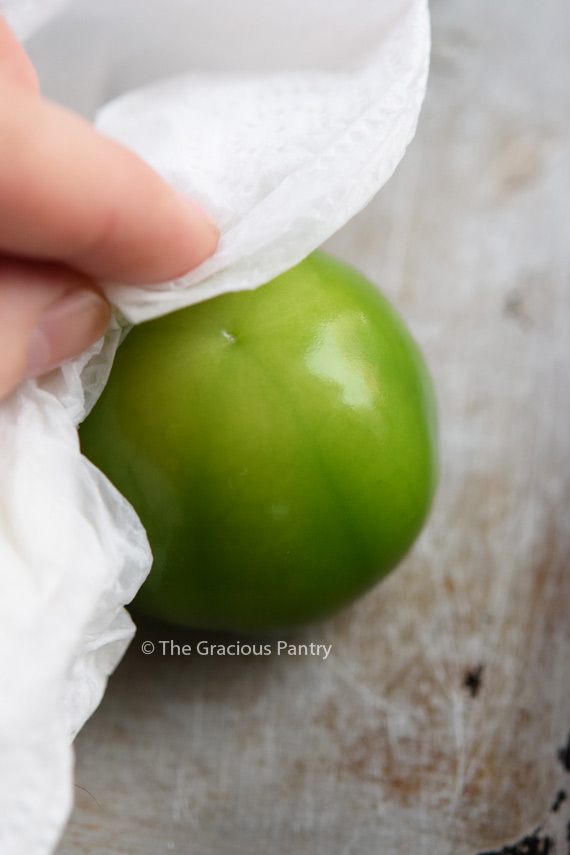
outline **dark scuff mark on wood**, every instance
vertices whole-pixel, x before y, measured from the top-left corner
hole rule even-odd
[[[519,842],[506,846],[499,850],[487,851],[479,853],[479,855],[554,855],[555,848],[555,841],[550,836],[540,836],[541,828],[539,827],[529,835],[522,838]]]
[[[562,804],[567,798],[567,794],[565,790],[560,789],[557,793],[553,803],[551,807],[551,812],[556,813],[559,809]]]
[[[570,772],[570,733],[569,733],[567,742],[566,746],[559,749],[558,752],[558,758],[566,771]]]
[[[468,670],[465,675],[464,682],[464,686],[468,691],[472,698],[476,697],[482,685],[482,676],[484,669],[484,664],[480,664],[476,667]]]

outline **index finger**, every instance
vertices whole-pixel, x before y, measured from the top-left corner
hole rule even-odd
[[[99,279],[114,279],[131,283],[149,283],[172,279],[197,266],[215,251],[219,236],[216,226],[204,211],[181,197],[156,173],[131,151],[99,133],[86,121],[67,110],[4,82],[0,82],[0,252],[35,259],[57,260]]]

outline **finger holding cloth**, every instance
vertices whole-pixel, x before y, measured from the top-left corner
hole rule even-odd
[[[68,110],[42,98],[34,68],[5,21],[0,16],[0,399],[10,392],[22,378],[38,376],[81,352],[104,333],[110,319],[110,306],[98,282],[114,278],[126,283],[147,284],[173,278],[194,268],[216,250],[219,232],[209,216],[199,207],[172,189],[153,169],[125,147],[96,131],[88,122]]]

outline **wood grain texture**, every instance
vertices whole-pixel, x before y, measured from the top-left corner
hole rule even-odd
[[[410,557],[388,580],[332,621],[304,632],[297,640],[333,645],[327,661],[312,657],[183,657],[142,654],[143,639],[193,644],[206,636],[143,623],[99,710],[77,739],[76,808],[57,855],[125,855],[295,853],[299,855],[473,855],[483,851],[546,852],[566,853],[570,797],[551,810],[559,791],[570,792],[570,771],[563,762],[570,726],[570,209],[570,25],[567,0],[434,0],[432,7],[434,48],[428,94],[417,136],[398,171],[374,202],[330,242],[329,249],[366,272],[393,300],[416,334],[432,369],[440,404],[442,464],[440,488],[430,522]],[[540,826],[531,849],[513,845]]]

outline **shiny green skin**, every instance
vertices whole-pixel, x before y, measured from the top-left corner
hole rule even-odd
[[[380,580],[406,554],[426,519],[435,488],[437,464],[436,411],[433,390],[423,359],[405,326],[385,298],[356,271],[321,253],[316,254],[258,290],[227,294],[146,323],[131,331],[117,353],[108,386],[81,430],[82,450],[134,505],[147,531],[155,564],[134,603],[141,612],[186,626],[239,631],[268,631],[293,627],[331,614]]]

